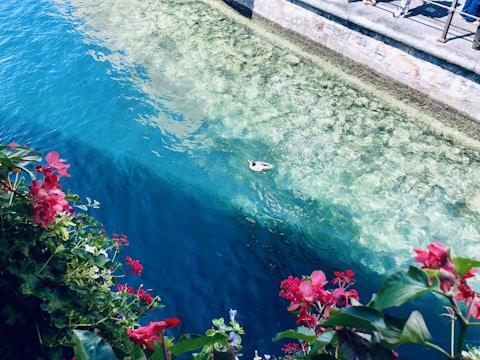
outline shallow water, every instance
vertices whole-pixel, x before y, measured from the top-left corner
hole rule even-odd
[[[0,41],[0,140],[27,143],[42,151],[58,150],[72,165],[72,177],[64,185],[103,203],[95,214],[111,232],[126,233],[130,239],[129,255],[139,258],[146,268],[142,281],[161,295],[167,307],[158,317],[180,316],[187,332],[202,332],[213,317],[228,316],[228,309],[236,308],[247,332],[244,355],[251,357],[254,349],[279,354],[278,345],[270,343],[274,334],[294,325],[285,310],[287,304],[277,296],[279,282],[290,274],[298,276],[319,268],[326,270],[352,268],[360,274],[359,287],[365,301],[387,273],[412,262],[412,249],[436,240],[454,248],[457,255],[478,255],[480,204],[478,142],[441,126],[433,114],[408,111],[408,104],[390,98],[331,67],[327,61],[314,59],[219,11],[219,2],[172,0],[71,0],[18,0],[0,4]],[[248,158],[272,162],[275,168],[265,174],[249,171]]]

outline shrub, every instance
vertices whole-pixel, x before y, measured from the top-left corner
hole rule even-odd
[[[138,325],[139,319],[149,311],[162,307],[160,297],[151,295],[150,291],[142,287],[135,289],[119,279],[123,279],[128,275],[141,275],[142,268],[139,261],[126,257],[124,264],[117,260],[121,248],[129,243],[125,235],[114,234],[109,238],[100,223],[87,214],[88,207],[98,207],[98,202],[89,200],[83,204],[80,197],[70,192],[64,192],[60,183],[61,178],[67,176],[69,167],[56,151],[46,154],[46,164],[38,165],[42,158],[40,152],[12,143],[0,148],[0,283],[4,295],[0,299],[0,315],[3,328],[0,340],[0,359],[59,359],[70,358],[73,354],[72,330],[87,330],[100,336],[111,344],[117,353],[129,351],[131,343],[128,339],[126,329]]]

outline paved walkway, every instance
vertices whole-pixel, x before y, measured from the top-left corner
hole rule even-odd
[[[438,41],[442,36],[446,20],[449,12],[445,7],[451,7],[452,1],[437,0],[434,4],[420,0],[412,0],[409,13],[403,18],[395,18],[391,16],[401,0],[377,0],[377,6],[364,5],[361,0],[354,0],[348,4],[346,0],[289,0],[290,2],[350,27],[355,26],[360,31],[381,41],[402,49],[409,53],[420,52],[431,57],[430,61],[436,63],[443,62],[442,66],[449,66],[454,73],[464,76],[480,84],[480,51],[472,50],[471,46],[478,22],[468,23],[457,13],[453,16],[452,24],[446,37],[447,42],[443,43]],[[457,6],[457,10],[461,10],[464,1],[460,0]]]

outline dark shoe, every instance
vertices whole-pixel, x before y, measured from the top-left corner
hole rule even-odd
[[[472,50],[478,50],[476,51],[480,50],[480,46],[478,46],[472,45]]]

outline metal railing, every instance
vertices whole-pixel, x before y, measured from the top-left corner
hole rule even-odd
[[[449,28],[450,28],[453,17],[455,13],[476,19],[476,20],[480,20],[480,17],[474,16],[456,9],[458,4],[458,0],[453,0],[451,6],[449,7],[431,0],[423,0],[423,2],[437,6],[444,9],[448,10],[448,14],[441,37],[436,40],[439,42],[444,43],[448,41],[447,37]]]

